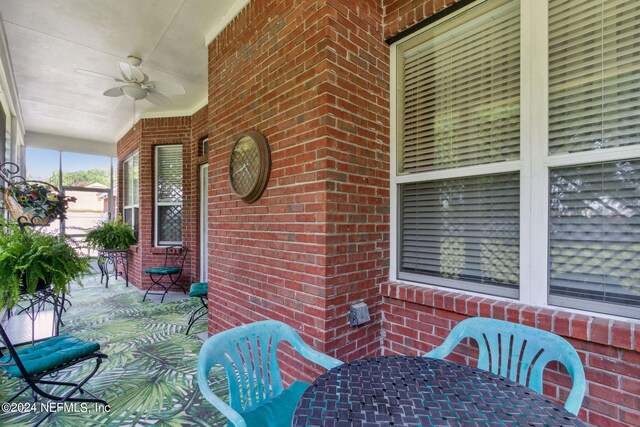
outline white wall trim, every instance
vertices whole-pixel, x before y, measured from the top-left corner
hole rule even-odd
[[[208,46],[226,27],[245,7],[249,2],[251,0],[236,0],[227,13],[218,20],[211,29],[205,36],[205,46]]]

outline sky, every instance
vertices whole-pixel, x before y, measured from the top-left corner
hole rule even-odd
[[[26,148],[26,174],[21,175],[25,175],[30,179],[43,180],[47,179],[53,171],[58,171],[59,165],[59,152],[57,151],[35,148]],[[62,155],[63,166],[63,171],[71,172],[80,170],[97,169],[95,168],[109,169],[111,159],[108,157],[64,152]]]

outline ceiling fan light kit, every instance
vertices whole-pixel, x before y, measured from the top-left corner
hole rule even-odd
[[[148,94],[148,90],[141,87],[135,84],[130,84],[125,86],[120,87],[120,90],[128,97],[133,100],[140,100],[145,98]]]

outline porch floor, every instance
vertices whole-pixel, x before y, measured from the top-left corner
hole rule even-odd
[[[108,289],[99,283],[99,276],[92,276],[85,281],[84,288],[73,288],[70,298],[73,304],[63,316],[64,325],[61,330],[84,340],[97,341],[108,358],[86,388],[109,403],[110,413],[95,412],[92,406],[87,413],[58,412],[52,415],[42,425],[71,427],[76,426],[213,426],[227,424],[222,416],[200,396],[196,379],[197,354],[203,342],[195,334],[206,335],[206,322],[203,318],[195,324],[189,336],[185,336],[187,317],[199,302],[175,296],[163,304],[148,301],[143,303],[141,294],[133,287],[126,288],[122,280],[110,280]],[[0,426],[29,426],[42,416],[41,412],[0,413]],[[21,381],[2,375],[0,379],[0,402],[4,402],[17,391]],[[59,379],[76,377],[91,367],[93,362],[87,362],[60,374]],[[226,393],[226,383],[217,381],[216,394],[223,397]],[[25,393],[15,402],[32,402],[29,394]]]

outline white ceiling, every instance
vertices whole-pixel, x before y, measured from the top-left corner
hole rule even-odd
[[[75,69],[85,69],[119,77],[118,61],[126,61],[128,54],[143,58],[142,69],[151,80],[177,82],[185,87],[186,94],[169,96],[173,103],[162,108],[144,100],[135,102],[135,112],[143,117],[153,117],[191,114],[207,103],[207,42],[217,35],[249,0],[0,0],[0,9],[21,109],[26,131],[94,141],[115,143],[133,124],[133,101],[126,97],[111,98],[101,95],[106,89],[116,86],[117,82],[77,73]]]

